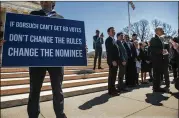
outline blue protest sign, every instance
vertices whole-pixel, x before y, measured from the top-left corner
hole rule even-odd
[[[44,67],[71,66],[87,66],[86,51],[86,44],[85,33],[84,22],[80,21],[53,18],[37,16],[18,14],[11,13],[7,13],[6,16],[4,38],[6,41],[3,47],[2,63],[2,67],[21,67],[25,66],[30,67],[41,67],[46,66]]]

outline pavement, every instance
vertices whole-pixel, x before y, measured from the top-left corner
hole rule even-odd
[[[121,93],[119,96],[111,97],[107,94],[107,91],[103,91],[89,94],[82,95],[73,97],[65,98],[65,112],[68,118],[179,118],[179,93],[171,83],[171,93],[153,93],[152,90],[152,86],[146,85],[139,88],[135,88],[130,92],[125,93]],[[22,106],[5,109],[1,109],[1,118],[28,118],[26,110],[27,105],[23,106]],[[53,109],[52,101],[47,101],[49,102],[42,102],[40,103],[41,111],[39,118],[56,118]]]

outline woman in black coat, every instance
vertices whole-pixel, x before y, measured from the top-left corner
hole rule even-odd
[[[144,84],[148,83],[146,79],[146,76],[147,72],[151,71],[150,70],[150,58],[148,54],[148,45],[147,47],[146,43],[140,43],[140,55],[139,56],[141,60],[141,75],[142,83]]]

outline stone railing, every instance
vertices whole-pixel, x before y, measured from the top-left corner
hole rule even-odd
[[[37,9],[40,9],[40,4],[37,4],[37,2],[2,2],[1,5],[1,7],[4,7],[5,9],[12,10],[16,10],[20,12],[31,10],[30,11]]]

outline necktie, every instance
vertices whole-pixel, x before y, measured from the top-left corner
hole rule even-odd
[[[125,48],[122,41],[121,40],[121,44],[124,50],[125,50]]]

